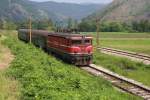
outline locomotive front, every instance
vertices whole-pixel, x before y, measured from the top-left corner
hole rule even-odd
[[[92,47],[92,38],[91,36],[81,35],[79,36],[75,36],[70,38],[71,42],[70,49],[69,51],[71,55],[71,59],[72,63],[74,63],[76,65],[88,65],[92,63],[93,45]]]

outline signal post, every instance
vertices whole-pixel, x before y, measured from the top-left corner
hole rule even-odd
[[[29,20],[29,31],[30,29],[29,35],[29,39],[31,45],[32,42],[32,20],[30,15]]]
[[[98,50],[98,48],[100,45],[100,40],[99,42],[100,35],[99,30],[100,32],[99,21],[100,23],[100,18],[96,18],[96,28],[97,26],[96,33],[96,50]]]

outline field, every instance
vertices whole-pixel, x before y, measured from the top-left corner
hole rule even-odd
[[[2,54],[2,50],[0,49],[0,59],[1,61]],[[0,44],[0,48],[2,48],[1,46]]]
[[[150,39],[120,39],[122,40],[118,39],[112,40],[114,39],[110,40],[105,40],[105,39],[101,41],[101,46],[115,48],[125,50],[127,50],[140,53],[144,53],[150,55]]]
[[[131,61],[128,59],[120,57],[117,57],[100,53],[101,52],[95,52],[94,57],[94,63],[98,65],[102,65],[103,67],[107,68],[112,71],[122,75],[129,78],[134,79],[140,82],[141,82],[146,85],[150,86],[150,79],[149,75],[150,71],[150,65],[145,65],[141,63],[138,63]],[[100,46],[103,46],[115,48],[132,51],[136,52],[141,53],[149,54],[150,56],[150,33],[100,33],[101,38],[100,39]],[[96,45],[96,41],[94,38],[94,45]],[[94,32],[93,34],[95,36],[96,36]],[[89,33],[87,34],[91,34],[93,33]]]
[[[51,56],[46,54],[46,53],[30,44],[26,44],[17,40],[16,38],[9,37],[2,43],[4,44],[10,48],[15,56],[15,60],[12,63],[10,67],[7,71],[7,75],[11,77],[13,77],[19,81],[21,85],[20,89],[21,93],[21,99],[26,100],[32,99],[41,100],[71,100],[69,99],[75,100],[79,100],[77,99],[83,100],[87,99],[92,100],[100,99],[101,100],[136,100],[140,99],[140,98],[130,95],[131,94],[122,93],[118,91],[108,82],[101,78],[93,76],[84,71],[80,70],[81,69],[74,67],[76,66],[66,64]]]
[[[95,52],[94,57],[94,62],[96,65],[100,65],[110,70],[126,77],[133,79],[142,83],[146,85],[150,86],[150,79],[149,75],[150,71],[150,65],[145,65],[141,63],[134,62],[128,59],[120,57],[117,57],[109,55],[104,54],[97,52]]]
[[[100,46],[102,46],[114,48],[125,50],[127,50],[135,52],[149,54],[150,56],[150,33],[119,33],[121,32],[117,33],[106,33],[108,32],[104,33],[103,32],[101,33],[100,34]],[[95,34],[97,33],[87,33],[89,34],[93,34],[91,35],[96,36]],[[95,42],[94,40],[94,44],[96,44]]]

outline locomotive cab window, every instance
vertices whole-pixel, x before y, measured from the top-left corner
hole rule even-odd
[[[72,45],[78,45],[82,44],[82,41],[80,40],[72,40]]]
[[[90,44],[92,42],[89,40],[85,40],[85,44]]]
[[[92,40],[85,40],[85,44],[92,44]]]

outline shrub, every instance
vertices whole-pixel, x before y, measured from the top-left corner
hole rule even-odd
[[[126,99],[124,100],[132,99],[136,99],[138,98],[122,93],[118,92],[112,88],[111,84],[98,77],[95,77],[86,73],[86,72],[82,71],[74,66],[62,63],[62,62],[57,60],[53,57],[43,52],[42,50],[38,49],[32,45],[28,44],[25,44],[13,38],[9,37],[9,39],[7,38],[4,42],[4,44],[8,46],[12,51],[12,53],[16,56],[10,67],[7,72],[9,76],[12,76],[18,80],[22,84],[21,91],[22,95],[21,96],[21,100],[52,100],[50,99],[57,100],[68,100],[72,99],[79,100],[77,99],[83,100],[87,100],[85,99],[92,100],[100,99],[111,100],[109,99],[115,100]]]

